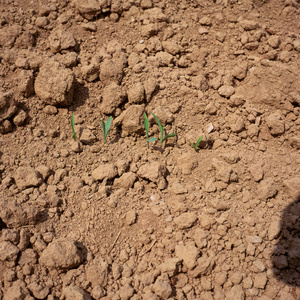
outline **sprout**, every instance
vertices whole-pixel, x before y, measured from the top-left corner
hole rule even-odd
[[[75,131],[75,120],[74,122],[75,119],[74,112],[71,119],[72,133],[73,131],[72,139],[73,137],[74,141],[76,141],[76,135],[77,135]]]
[[[195,144],[193,143],[191,143],[192,147],[196,150],[194,151],[197,151],[199,145],[203,137],[202,135],[200,138],[199,136],[199,138]]]
[[[106,139],[111,125],[112,121],[112,116],[110,116],[107,121],[106,124],[103,120],[103,119],[101,120],[102,124],[103,133],[104,139],[104,144],[106,141]]]
[[[153,137],[149,139],[149,121],[147,116],[145,112],[144,113],[144,125],[146,133],[147,141],[147,145],[149,149],[149,142],[156,141],[156,138]]]
[[[161,147],[162,149],[163,142],[167,140],[168,138],[176,136],[176,133],[166,134],[168,135],[164,136],[164,126],[162,126],[158,118],[152,113],[151,113],[154,117],[159,127],[161,136],[160,139]]]

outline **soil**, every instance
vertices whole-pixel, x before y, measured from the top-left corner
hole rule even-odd
[[[0,300],[58,299],[62,300],[135,299],[198,299],[205,300],[274,299],[289,300],[300,299],[300,167],[300,76],[300,2],[296,0],[128,0],[54,0],[48,1],[2,0],[0,10],[0,294]],[[165,128],[165,134],[177,133],[161,144],[159,128],[151,112],[155,114]],[[111,115],[113,119],[105,144],[103,139],[102,121],[106,122]],[[149,138],[157,138],[156,142],[147,142],[144,124],[144,111],[149,119]],[[71,119],[74,113],[76,135],[72,132]],[[202,139],[197,149],[192,147],[201,135]]]

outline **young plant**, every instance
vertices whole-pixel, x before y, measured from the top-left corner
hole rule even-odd
[[[149,142],[157,141],[155,140],[157,139],[153,137],[149,139],[149,121],[147,116],[145,112],[144,113],[144,125],[146,133],[147,141],[147,145],[149,149]]]
[[[196,150],[194,151],[197,151],[199,145],[203,137],[202,135],[200,138],[199,136],[199,138],[195,144],[193,143],[191,143],[192,147]]]
[[[110,116],[107,121],[106,124],[103,120],[103,119],[101,120],[102,124],[103,133],[104,139],[104,144],[106,141],[106,139],[111,125],[112,121],[112,116]]]
[[[161,149],[162,147],[163,142],[167,140],[168,138],[173,137],[177,134],[176,133],[166,134],[168,135],[164,136],[164,126],[162,126],[158,118],[152,113],[151,113],[154,117],[159,127],[160,131],[160,135],[161,135],[160,137]]]
[[[73,132],[72,138],[75,140],[73,141],[76,141],[76,137],[75,126],[75,119],[74,112],[71,119],[72,132]]]

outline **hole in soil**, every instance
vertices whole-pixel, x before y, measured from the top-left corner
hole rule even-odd
[[[7,227],[7,225],[3,222],[1,218],[0,219],[0,232],[2,229],[6,229]]]

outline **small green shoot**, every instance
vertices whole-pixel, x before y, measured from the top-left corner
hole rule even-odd
[[[202,135],[200,138],[199,136],[199,138],[195,144],[193,143],[191,143],[192,147],[196,150],[194,151],[197,151],[199,145],[203,137]]]
[[[155,140],[157,139],[153,137],[149,139],[149,121],[147,116],[145,112],[144,113],[144,125],[146,133],[147,141],[147,145],[149,149],[149,142],[157,141]]]
[[[72,138],[75,140],[73,141],[76,141],[76,135],[77,135],[75,131],[75,119],[74,112],[71,119],[72,132],[73,132]]]
[[[177,134],[176,133],[166,134],[168,135],[164,136],[164,126],[162,126],[158,118],[152,113],[151,113],[154,117],[159,127],[161,136],[160,139],[161,144],[161,148],[162,148],[163,142],[167,140],[168,138],[173,137]]]
[[[107,121],[106,124],[103,120],[103,119],[101,120],[102,124],[103,133],[104,139],[104,144],[106,141],[106,139],[111,125],[112,121],[112,116],[110,116]]]

